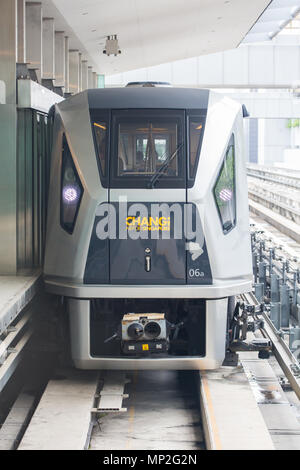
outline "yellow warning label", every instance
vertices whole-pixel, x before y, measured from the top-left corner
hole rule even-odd
[[[151,218],[143,217],[144,218],[138,217],[127,217],[126,222],[127,230],[148,231],[170,231],[170,217],[155,217],[157,218],[149,217]]]
[[[147,351],[149,350],[149,345],[147,344],[143,344],[142,346],[142,350]]]

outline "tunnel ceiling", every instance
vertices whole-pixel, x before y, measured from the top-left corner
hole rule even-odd
[[[41,2],[51,10],[51,5],[59,12],[75,35],[74,44],[80,42],[82,51],[93,61],[99,73],[111,74],[154,65],[195,56],[212,53],[237,47],[269,4],[271,0],[111,0],[49,0]],[[116,57],[103,55],[106,35],[117,34],[122,53]]]

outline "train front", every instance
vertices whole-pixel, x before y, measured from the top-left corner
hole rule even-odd
[[[119,89],[90,90],[74,96],[56,106],[49,197],[44,275],[48,291],[65,297],[69,316],[72,356],[76,367],[86,369],[209,369],[218,367],[225,357],[228,323],[234,304],[234,296],[251,290],[252,275],[246,177],[243,140],[243,118],[241,105],[219,94],[205,90],[147,87],[131,87]]]

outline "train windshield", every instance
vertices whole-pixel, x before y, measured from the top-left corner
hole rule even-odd
[[[119,188],[179,188],[192,187],[194,183],[201,150],[206,118],[204,110],[135,109],[119,110],[90,109],[95,147],[101,180],[104,187]]]
[[[185,166],[183,157],[184,153],[183,130],[183,112],[175,110],[154,111],[150,110],[129,110],[122,112],[115,112],[113,122],[113,133],[114,137],[113,154],[112,185],[120,187],[148,187],[153,184],[162,187],[185,187]]]

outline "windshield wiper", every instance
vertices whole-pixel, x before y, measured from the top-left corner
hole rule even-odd
[[[174,152],[170,155],[169,156],[163,164],[158,170],[152,177],[149,182],[148,185],[149,188],[153,188],[160,177],[165,171],[168,167],[176,155],[183,145],[183,143],[182,143],[178,145]]]

